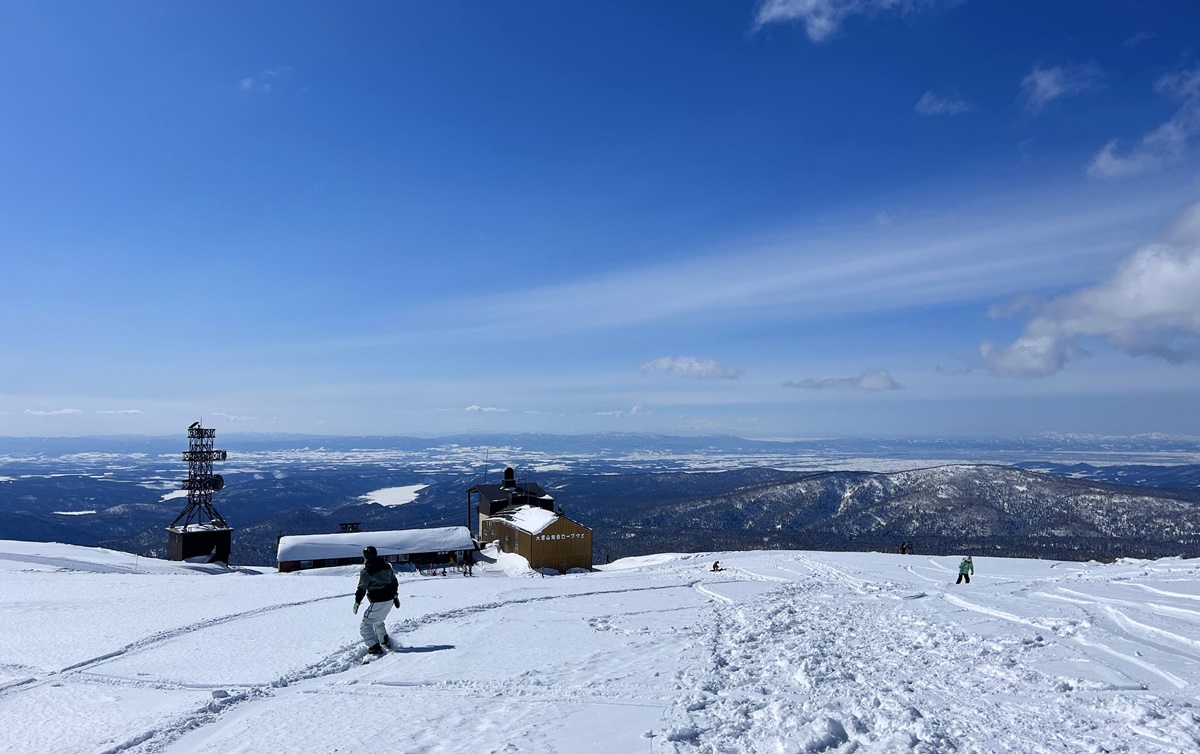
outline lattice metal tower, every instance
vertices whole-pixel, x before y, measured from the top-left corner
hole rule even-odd
[[[188,504],[168,528],[169,538],[169,559],[180,560],[208,555],[208,561],[228,562],[232,530],[212,504],[213,493],[222,489],[224,485],[223,476],[213,473],[213,462],[227,460],[226,450],[214,450],[215,430],[201,427],[198,421],[188,427],[189,450],[182,454],[189,467],[188,478],[182,482],[182,489],[187,491]]]

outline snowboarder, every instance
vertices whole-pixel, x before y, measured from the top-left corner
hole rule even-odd
[[[364,564],[359,577],[353,612],[357,615],[363,596],[367,597],[370,603],[362,618],[360,632],[370,654],[376,655],[383,654],[384,647],[391,648],[391,643],[384,622],[392,607],[399,608],[398,593],[398,581],[390,565],[378,555],[375,546],[369,546],[363,549]]]
[[[972,557],[969,555],[964,557],[959,566],[959,574],[955,584],[963,583],[964,579],[968,585],[970,582],[970,575],[973,574],[974,569]]]
[[[724,570],[720,566],[719,561],[714,561],[711,570],[713,572],[718,572]]]

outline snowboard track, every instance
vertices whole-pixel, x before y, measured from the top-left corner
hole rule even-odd
[[[189,733],[218,721],[225,712],[243,704],[269,698],[295,684],[364,667],[361,661],[367,650],[359,640],[342,646],[339,650],[323,659],[269,682],[247,685],[233,684],[213,687],[240,689],[223,699],[216,699],[166,724],[130,737],[124,742],[106,750],[101,754],[121,754],[126,751],[141,754],[158,754]],[[674,589],[692,589],[699,581],[617,589],[600,589],[572,594],[552,594],[496,601],[409,618],[389,626],[389,635],[402,636],[430,624],[463,618],[479,613],[526,604],[557,600]],[[240,613],[195,626],[191,630],[196,630],[232,620],[251,617],[267,611],[300,606],[330,599],[343,599],[347,595],[335,595]],[[181,629],[156,635],[129,645],[141,650],[191,631]],[[124,653],[118,652],[78,664],[71,668],[91,667]],[[110,676],[95,676],[120,683],[131,680]],[[148,684],[154,681],[133,681]]]

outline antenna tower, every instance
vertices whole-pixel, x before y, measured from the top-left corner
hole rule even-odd
[[[212,504],[213,493],[224,488],[224,477],[213,473],[213,462],[226,461],[227,451],[214,449],[215,429],[201,427],[198,421],[188,427],[189,449],[183,453],[183,460],[188,463],[188,478],[182,482],[182,489],[187,491],[187,505],[168,528],[169,538],[169,559],[181,560],[209,554],[209,562],[219,561],[227,563],[230,549],[232,529]]]

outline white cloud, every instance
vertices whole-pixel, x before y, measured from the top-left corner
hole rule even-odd
[[[1041,299],[1029,293],[1022,293],[1005,302],[988,306],[988,317],[995,319],[1011,317],[1036,311],[1042,303]]]
[[[226,420],[228,422],[238,422],[253,421],[255,417],[249,416],[241,416],[218,412],[212,414],[212,416]]]
[[[1135,34],[1125,41],[1124,45],[1131,48],[1136,47],[1156,36],[1154,32],[1143,31]]]
[[[273,85],[285,77],[290,77],[294,70],[290,65],[276,68],[265,70],[254,76],[241,79],[239,83],[240,89],[244,91],[258,91],[264,93],[271,93]]]
[[[931,6],[956,4],[959,0],[762,0],[756,15],[756,27],[760,28],[772,23],[789,22],[803,22],[808,36],[814,42],[822,41],[836,32],[845,19],[859,15],[873,16],[886,11],[894,11],[902,13],[919,11]]]
[[[901,390],[902,386],[896,382],[886,370],[869,370],[856,377],[836,378],[808,378],[797,381],[786,381],[781,387],[813,390],[844,389],[870,391]]]
[[[1044,68],[1039,65],[1021,81],[1026,110],[1032,113],[1037,113],[1046,105],[1057,99],[1083,94],[1102,88],[1104,84],[1103,72],[1095,65],[1091,63],[1077,66],[1057,66],[1050,68]]]
[[[677,376],[700,379],[735,379],[741,376],[744,370],[732,365],[721,363],[711,359],[692,356],[669,357],[664,356],[641,365],[639,369],[644,375],[661,374],[672,374]]]
[[[493,407],[487,407],[476,405],[472,405],[463,409],[464,411],[471,412],[507,412],[509,409]]]
[[[852,314],[1003,299],[1024,291],[1054,288],[1064,290],[1096,277],[1099,260],[1128,254],[1131,238],[1143,238],[1167,202],[1177,201],[1178,186],[1163,184],[1133,196],[1102,185],[1093,187],[1091,197],[1050,187],[986,206],[971,202],[951,203],[939,211],[907,211],[887,225],[875,224],[869,214],[855,226],[833,229],[812,227],[772,236],[735,239],[664,262],[613,269],[600,275],[547,284],[531,278],[527,297],[498,292],[413,306],[413,317],[426,323],[422,328],[314,342],[311,347],[368,348],[402,343],[411,346],[431,337],[464,343],[531,342],[546,338],[684,323],[688,326],[776,324]],[[439,393],[434,405],[454,405]]]
[[[68,415],[81,414],[82,410],[71,408],[62,408],[64,409],[48,410],[37,410],[25,409],[24,414],[28,416],[49,416]]]
[[[127,409],[123,410],[98,410],[96,414],[108,414],[137,415],[144,414],[144,411],[133,409]]]
[[[1151,356],[1176,364],[1200,359],[1200,203],[1189,209],[1166,242],[1143,247],[1126,260],[1109,280],[1060,297],[1042,305],[1027,323],[1021,335],[1007,347],[984,341],[979,351],[991,372],[1004,377],[1045,377],[1060,371],[1068,364],[1088,354],[1077,340],[1086,336],[1106,338],[1109,345],[1132,356]]]
[[[619,410],[613,411],[598,411],[591,414],[597,416],[613,416],[622,418],[630,416],[645,415],[652,413],[637,405],[626,411]]]
[[[918,115],[926,116],[943,115],[957,115],[967,112],[972,109],[972,105],[964,100],[952,95],[940,96],[931,91],[927,91],[915,105],[914,110]]]
[[[1129,153],[1122,155],[1117,154],[1117,140],[1111,140],[1101,149],[1087,169],[1088,175],[1094,178],[1115,178],[1155,170],[1183,158],[1186,154],[1189,140],[1200,132],[1200,66],[1193,69],[1178,71],[1164,76],[1156,83],[1155,90],[1160,94],[1181,104],[1179,110],[1167,121],[1141,138]]]

